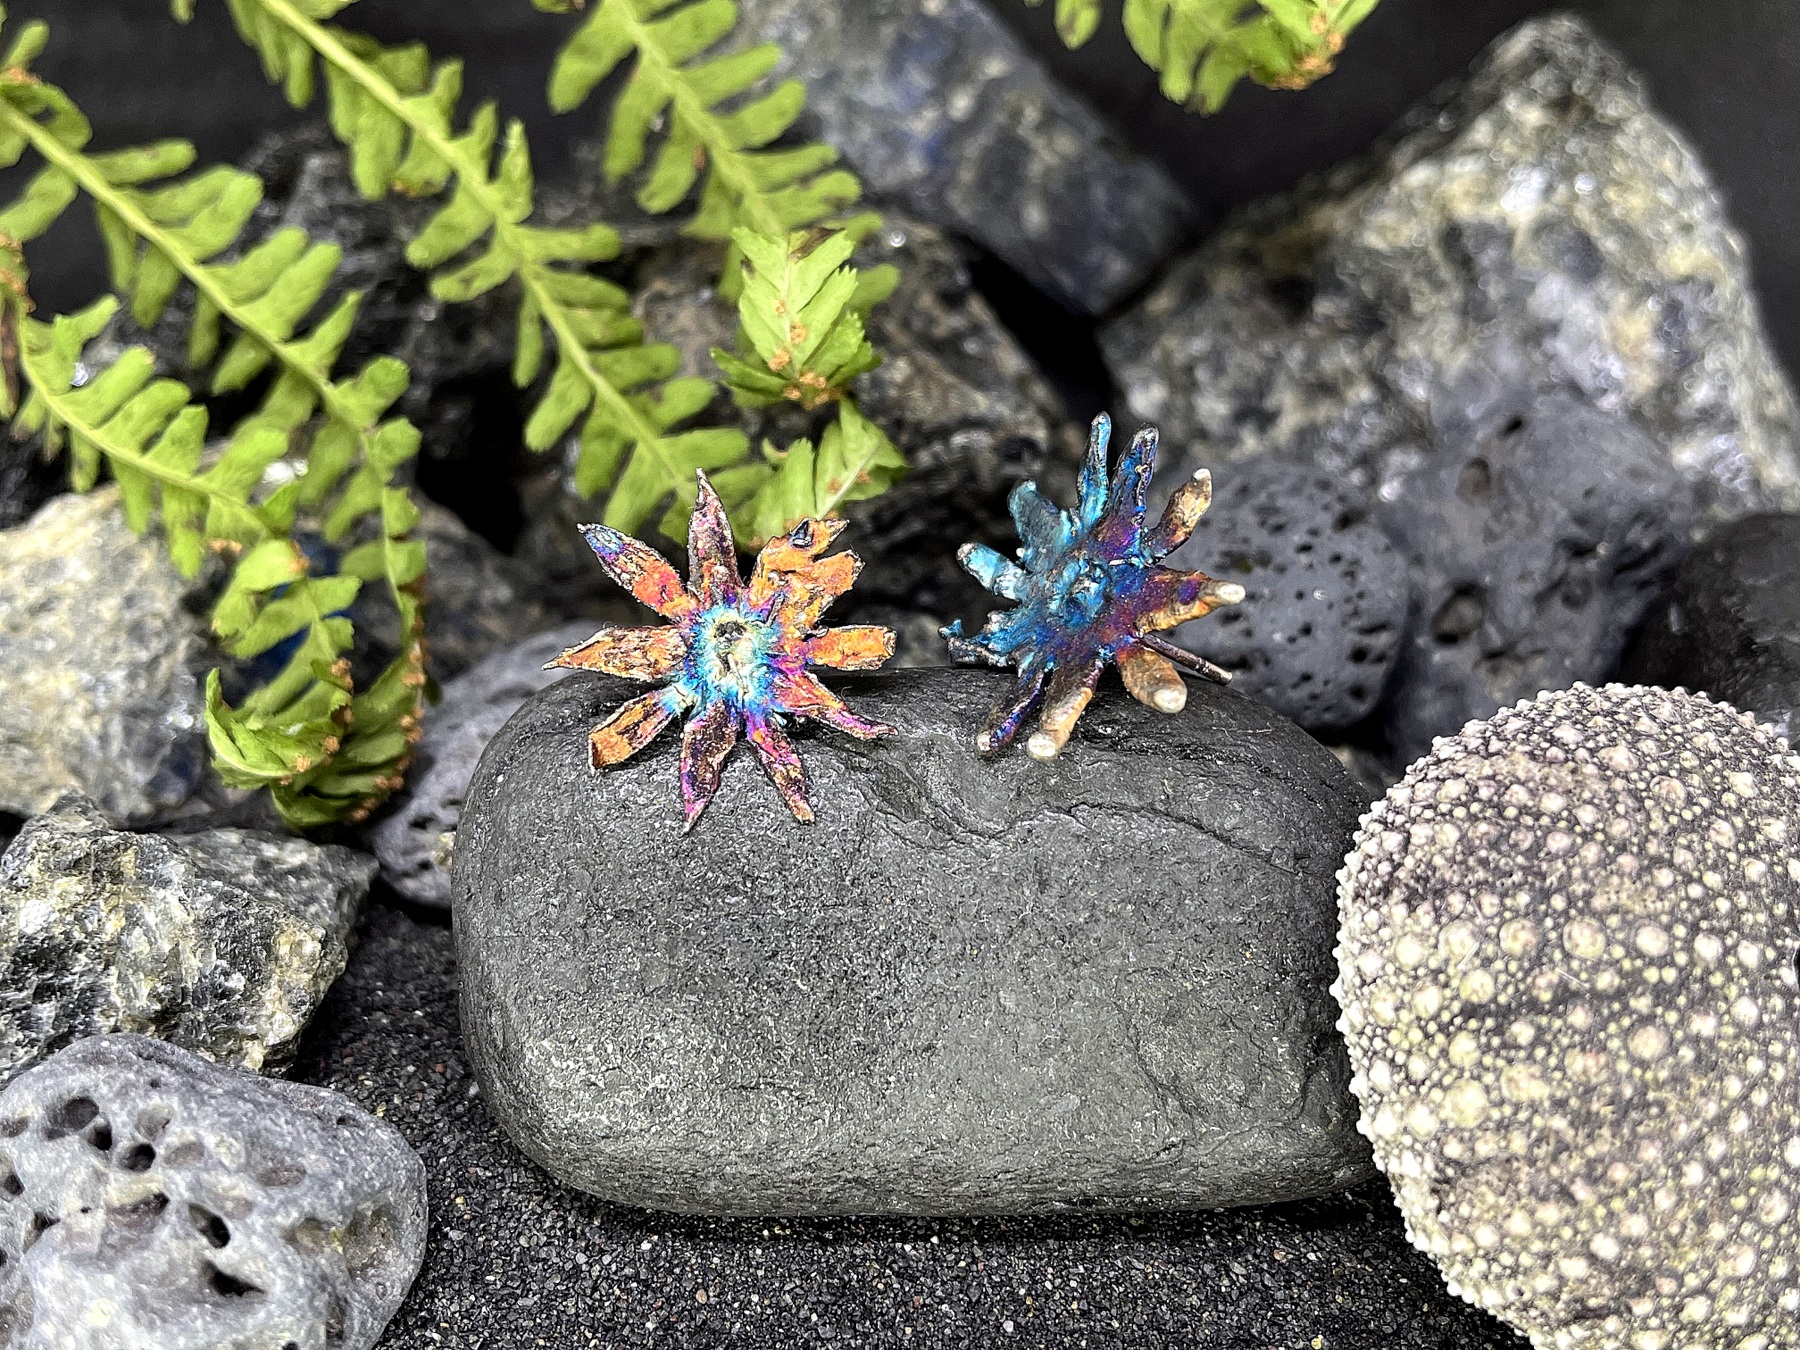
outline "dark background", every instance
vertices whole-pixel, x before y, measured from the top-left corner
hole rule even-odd
[[[1800,153],[1800,5],[1793,0],[1586,0],[1562,5],[1520,0],[1386,0],[1353,36],[1337,73],[1305,93],[1277,93],[1242,84],[1223,113],[1205,118],[1167,104],[1119,31],[1115,0],[1098,36],[1081,52],[1066,53],[1053,34],[1050,4],[1028,10],[1022,0],[988,2],[1137,148],[1162,163],[1195,199],[1204,231],[1230,210],[1366,147],[1420,95],[1463,68],[1491,40],[1528,14],[1569,7],[1589,16],[1650,80],[1658,103],[1694,140],[1748,240],[1764,310],[1789,369],[1800,369],[1800,184],[1791,168]],[[105,148],[168,135],[194,139],[204,162],[238,159],[263,131],[297,119],[231,29],[223,0],[200,0],[198,19],[186,30],[171,20],[165,0],[38,0],[11,6],[11,25],[33,16],[50,21],[54,38],[38,69],[70,92],[95,120],[97,144]],[[505,113],[525,119],[541,177],[572,173],[574,145],[600,131],[601,100],[565,118],[548,113],[542,92],[553,51],[577,19],[541,14],[524,0],[360,0],[344,21],[386,40],[421,39],[437,54],[467,57],[468,97],[498,97]],[[32,251],[37,295],[52,310],[80,304],[99,292],[98,254],[83,220]]]

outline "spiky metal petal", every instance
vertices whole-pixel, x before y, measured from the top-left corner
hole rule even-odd
[[[800,758],[784,729],[789,718],[810,718],[865,740],[893,733],[893,728],[858,717],[809,673],[809,666],[868,671],[893,655],[894,633],[878,626],[817,627],[821,614],[854,583],[861,562],[850,552],[821,558],[844,526],[841,520],[806,520],[762,549],[748,584],[740,576],[725,511],[703,472],[689,534],[689,575],[686,584],[660,553],[605,525],[584,526],[582,531],[605,569],[619,584],[670,622],[663,628],[608,627],[547,663],[663,685],[623,705],[590,735],[591,761],[596,768],[616,764],[640,751],[677,716],[686,713],[679,773],[686,829],[691,829],[718,789],[726,759],[742,736],[797,820],[815,819]]]
[[[1175,493],[1157,524],[1146,529],[1146,506],[1159,438],[1155,428],[1141,430],[1108,476],[1109,417],[1102,413],[1093,425],[1074,512],[1064,512],[1026,482],[1013,491],[1009,506],[1022,543],[1016,563],[982,544],[969,544],[959,551],[959,561],[987,589],[1017,604],[991,614],[979,634],[965,638],[958,622],[942,630],[956,659],[1017,668],[1019,682],[976,738],[977,749],[986,754],[1008,746],[1029,714],[1041,708],[1038,726],[1026,743],[1029,754],[1047,760],[1059,753],[1090,700],[1106,663],[1116,660],[1128,691],[1146,705],[1171,714],[1187,703],[1182,669],[1226,684],[1230,674],[1155,635],[1245,597],[1241,585],[1158,565],[1160,560],[1186,541],[1211,502],[1211,475],[1202,469]]]

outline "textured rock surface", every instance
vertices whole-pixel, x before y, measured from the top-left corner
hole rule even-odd
[[[0,1148],[7,1170],[0,1205],[0,1309],[6,1319],[6,1344],[28,1350],[78,1346],[87,1350],[285,1350],[300,1346],[369,1350],[406,1293],[423,1257],[427,1223],[424,1168],[395,1130],[332,1091],[223,1069],[154,1039],[121,1034],[80,1041],[0,1091]]]
[[[1800,758],[1746,715],[1688,694],[1617,686],[1546,694],[1442,743],[1366,819],[1342,875],[1339,995],[1367,1132],[1417,1243],[1442,1266],[1452,1289],[1528,1332],[1537,1346],[1709,1350],[1794,1346],[1800,1294],[1800,1041],[1795,1031],[1800,943]]]
[[[1685,141],[1657,115],[1624,63],[1576,18],[1534,18],[1495,45],[1468,76],[1408,116],[1386,148],[1249,212],[1166,277],[1141,305],[1102,334],[1103,349],[1135,415],[1159,423],[1166,437],[1220,460],[1282,448],[1380,487],[1435,448],[1429,402],[1442,377],[1503,347],[1521,354],[1531,385],[1561,390],[1639,421],[1726,514],[1800,501],[1793,392],[1773,359],[1748,284],[1743,249],[1704,170]]]
[[[1791,740],[1800,739],[1800,516],[1768,514],[1751,517],[1719,528],[1688,557],[1641,629],[1622,667],[1622,677],[1636,682],[1704,691],[1739,708],[1753,712]]]
[[[115,831],[90,804],[71,796],[26,824],[0,863],[0,1078],[9,1076],[80,1037],[115,1031],[146,1032],[207,1056],[253,1069],[278,1067],[291,1058],[296,1036],[343,965],[356,910],[375,870],[374,860],[348,850],[229,828],[169,837]]]
[[[956,563],[955,551],[966,540],[1014,545],[1005,499],[1016,483],[1035,478],[1053,494],[1070,496],[1083,440],[1037,367],[970,284],[969,273],[956,249],[935,230],[890,212],[886,228],[858,251],[856,266],[897,265],[902,279],[894,295],[871,311],[866,328],[884,363],[855,384],[859,406],[908,457],[908,473],[882,497],[848,507],[852,528],[846,539],[866,564],[837,621],[866,621],[854,605],[897,606],[975,621],[986,611],[982,591]],[[647,329],[682,352],[682,373],[718,377],[710,349],[737,346],[736,309],[713,291],[722,258],[714,246],[691,245],[651,255],[635,308]],[[618,592],[598,569],[574,525],[595,517],[595,504],[573,498],[553,464],[556,486],[549,496],[535,486],[530,527],[520,549],[563,595],[611,599]],[[721,394],[706,417],[717,424],[738,423],[756,446],[766,437],[783,446],[802,435],[818,435],[833,411],[811,420],[793,409],[744,410]]]
[[[1407,562],[1374,520],[1368,495],[1302,463],[1268,458],[1228,467],[1215,476],[1214,504],[1187,543],[1163,560],[1165,566],[1203,571],[1244,585],[1245,601],[1176,630],[1175,641],[1235,673],[1235,687],[1264,701],[1312,733],[1326,735],[1349,728],[1374,710],[1395,662],[1406,627],[1410,596]],[[1163,472],[1161,492],[1187,479],[1199,464],[1178,461]]]
[[[426,640],[430,673],[441,682],[455,678],[486,657],[521,640],[552,622],[528,567],[499,553],[491,544],[468,529],[456,515],[431,501],[420,499],[421,520],[414,533],[426,546]],[[361,645],[371,646],[370,663],[376,672],[391,658],[394,650],[394,613],[383,586],[366,586],[353,613]]]
[[[1432,739],[1540,690],[1604,679],[1613,672],[1629,635],[1684,552],[1695,513],[1694,492],[1648,435],[1628,420],[1554,394],[1526,402],[1445,399],[1440,405],[1443,428],[1438,449],[1394,482],[1379,505],[1379,518],[1413,561],[1417,601],[1382,715],[1388,759],[1400,767],[1429,749]]]
[[[818,5],[805,0],[745,0],[737,43],[776,41],[787,55],[781,72],[804,80],[809,95],[803,126],[841,151],[872,193],[897,200],[934,225],[972,238],[1071,309],[1094,313],[1106,310],[1132,291],[1180,243],[1189,223],[1190,208],[1164,172],[1129,152],[1078,98],[1061,88],[980,0],[867,0],[855,5]]]
[[[703,1218],[616,1207],[560,1185],[512,1146],[474,1090],[458,1024],[458,975],[450,930],[371,902],[350,963],[308,1030],[295,1072],[379,1111],[418,1147],[430,1175],[432,1232],[422,1272],[381,1342],[381,1350],[512,1350],[516,1347],[727,1345],[759,1350],[842,1344],[881,1350],[935,1346],[974,1350],[1015,1343],[1045,1350],[1136,1350],[1172,1345],[1237,1350],[1323,1345],[1341,1350],[1522,1350],[1522,1339],[1448,1293],[1426,1257],[1410,1248],[1383,1180],[1339,1196],[1287,1205],[1159,1215],[1055,1215],[1029,1219]]]
[[[395,807],[370,830],[370,843],[381,865],[383,879],[407,900],[447,908],[451,899],[449,861],[466,791],[483,749],[528,696],[567,675],[567,669],[543,670],[544,662],[591,636],[598,624],[582,621],[535,635],[487,658],[445,686],[442,700],[426,721],[404,792]]]
[[[1009,677],[969,671],[920,671],[843,683],[860,714],[901,728],[874,746],[807,734],[802,751],[820,823],[800,828],[747,757],[728,764],[720,794],[694,834],[682,837],[673,736],[602,776],[588,769],[587,731],[635,690],[622,682],[577,675],[534,696],[490,744],[470,789],[458,838],[454,914],[463,969],[464,1035],[488,1105],[526,1151],[560,1177],[610,1199],[686,1211],[724,1213],[985,1212],[1241,1204],[1328,1193],[1363,1177],[1329,1000],[1330,879],[1364,799],[1326,750],[1248,698],[1197,687],[1184,715],[1167,718],[1106,690],[1053,770],[1019,754],[981,763],[968,742]]]
[[[138,824],[170,815],[190,796],[202,778],[206,761],[199,676],[208,662],[204,621],[188,609],[192,588],[173,568],[155,539],[134,535],[123,521],[115,488],[84,495],[64,495],[51,501],[26,524],[0,534],[0,811],[36,814],[72,788],[93,797],[114,818]]]

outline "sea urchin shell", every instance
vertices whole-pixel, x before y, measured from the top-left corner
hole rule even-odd
[[[894,730],[858,717],[807,671],[809,666],[862,670],[877,668],[893,654],[894,633],[877,625],[818,629],[823,610],[853,584],[861,563],[851,552],[820,558],[844,526],[841,520],[808,519],[763,547],[748,585],[739,576],[732,536],[723,506],[703,472],[689,532],[689,578],[685,587],[673,568],[650,546],[601,524],[582,528],[601,565],[633,596],[671,622],[666,627],[608,627],[547,663],[666,684],[625,704],[590,733],[591,761],[596,768],[617,764],[643,749],[676,715],[687,712],[679,770],[686,827],[690,829],[716,793],[727,758],[742,733],[791,811],[803,823],[814,818],[800,759],[783,729],[788,718],[811,718],[868,741]]]
[[[1452,1289],[1529,1334],[1534,1346],[1604,1350],[1775,1350],[1800,1345],[1800,984],[1800,757],[1752,719],[1681,690],[1576,687],[1523,703],[1440,741],[1367,816],[1340,878],[1339,997],[1365,1133],[1394,1189],[1412,1240],[1438,1262]]]
[[[1042,703],[1044,710],[1026,748],[1035,758],[1050,759],[1060,752],[1091,698],[1106,664],[1116,660],[1129,693],[1161,712],[1179,712],[1187,700],[1182,668],[1227,684],[1230,674],[1155,634],[1244,598],[1243,586],[1157,565],[1158,561],[1186,541],[1211,501],[1211,476],[1203,469],[1175,492],[1156,527],[1145,528],[1146,500],[1159,447],[1157,431],[1147,427],[1136,436],[1108,480],[1109,416],[1095,418],[1073,514],[1054,506],[1029,481],[1016,487],[1008,504],[1023,545],[1016,565],[985,544],[966,544],[958,553],[963,567],[992,592],[1017,602],[1014,608],[992,613],[979,634],[964,638],[959,621],[942,630],[954,658],[1016,667],[1019,679],[1011,696],[996,709],[975,744],[985,754],[1009,745],[1025,718]]]

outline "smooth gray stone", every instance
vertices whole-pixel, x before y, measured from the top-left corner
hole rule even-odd
[[[672,733],[612,771],[589,768],[587,733],[637,688],[580,674],[535,695],[488,746],[465,803],[454,880],[464,1042],[489,1109],[528,1154],[562,1180],[613,1201],[699,1213],[980,1213],[1229,1206],[1328,1194],[1369,1175],[1329,996],[1335,928],[1334,875],[1366,798],[1328,751],[1258,703],[1224,689],[1198,685],[1184,714],[1167,718],[1128,699],[1109,680],[1059,760],[1047,767],[1018,752],[984,763],[970,740],[1009,676],[964,668],[845,679],[839,687],[859,713],[898,725],[900,734],[870,746],[826,732],[798,736],[819,819],[797,825],[748,755],[735,755],[708,813],[683,837]]]
[[[380,863],[382,877],[397,893],[417,903],[446,908],[451,904],[450,859],[466,791],[482,752],[494,735],[532,693],[568,675],[567,669],[543,670],[544,663],[592,635],[600,623],[580,620],[533,636],[490,656],[444,686],[442,701],[427,717],[405,787],[396,804],[369,832],[369,843]]]
[[[53,499],[25,524],[0,533],[0,810],[28,816],[45,810],[66,791],[81,791],[122,822],[149,823],[175,814],[200,784],[206,765],[200,676],[209,662],[204,620],[195,612],[193,584],[176,573],[158,538],[135,535],[124,522],[116,488],[106,487],[87,495],[67,494]]]
[[[424,1165],[395,1129],[334,1091],[225,1069],[155,1039],[123,1033],[80,1040],[0,1091],[0,1255],[0,1336],[14,1350],[370,1350],[406,1294],[425,1254],[427,1204]]]
[[[1622,665],[1621,680],[1704,692],[1769,722],[1779,735],[1800,743],[1800,516],[1770,514],[1750,517],[1719,528],[1688,556],[1641,628]]]
[[[1101,334],[1102,349],[1132,413],[1213,462],[1285,450],[1381,492],[1437,449],[1431,398],[1460,369],[1508,350],[1522,354],[1528,387],[1559,391],[1638,422],[1721,516],[1800,504],[1794,392],[1774,356],[1750,286],[1745,250],[1716,189],[1687,140],[1659,115],[1624,61],[1578,17],[1532,18],[1495,44],[1467,75],[1426,100],[1373,152],[1243,213]]]
[[[376,867],[373,859],[348,849],[239,829],[215,829],[174,837],[115,830],[91,803],[71,795],[26,824],[0,859],[0,1081],[80,1038],[115,1031],[145,1032],[224,1062],[252,1069],[277,1069],[292,1059],[299,1034],[344,966],[351,929]]]
[[[811,0],[743,0],[734,45],[775,41],[785,54],[778,73],[804,81],[809,95],[801,127],[840,150],[873,195],[896,200],[935,226],[973,239],[1066,307],[1089,314],[1107,311],[1137,288],[1191,229],[1192,209],[1165,171],[1132,153],[1079,98],[1060,86],[1008,28],[978,0],[859,0],[854,4],[819,4]]]

